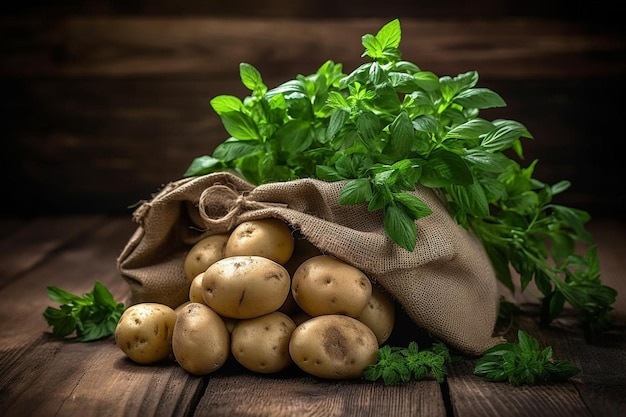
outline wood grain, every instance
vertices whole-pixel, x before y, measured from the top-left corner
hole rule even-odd
[[[326,381],[307,376],[295,368],[279,375],[257,375],[244,370],[231,360],[222,370],[205,377],[190,376],[173,362],[150,366],[139,366],[129,361],[110,339],[89,343],[73,343],[52,338],[41,313],[51,303],[46,296],[45,285],[56,285],[76,293],[88,292],[97,278],[107,285],[119,300],[128,295],[128,288],[116,271],[115,259],[136,227],[127,216],[113,217],[99,215],[64,218],[48,217],[28,222],[0,221],[0,230],[12,230],[9,234],[0,236],[0,263],[14,272],[0,289],[0,404],[5,416],[87,415],[170,416],[203,415],[224,416],[344,416],[404,416],[409,415],[454,416],[622,416],[624,411],[626,351],[622,272],[625,222],[618,220],[593,220],[589,227],[597,239],[606,284],[621,290],[613,327],[590,345],[580,327],[567,312],[546,329],[537,325],[537,304],[522,304],[523,312],[508,331],[507,338],[514,340],[517,329],[523,329],[539,339],[542,346],[552,346],[554,358],[571,360],[582,372],[569,382],[531,387],[514,387],[507,384],[491,383],[472,375],[474,358],[465,358],[454,364],[444,386],[428,380],[390,387],[363,381]],[[394,343],[404,343],[415,336],[412,329],[410,334],[397,335]],[[33,260],[25,256],[30,250]]]
[[[372,18],[348,21],[333,19],[321,21],[278,19],[225,19],[205,18],[79,17],[72,16],[57,20],[0,20],[0,33],[3,37],[0,75],[20,78],[40,76],[83,77],[89,76],[122,77],[163,75],[198,75],[206,77],[226,77],[238,68],[240,62],[250,62],[264,73],[269,71],[290,76],[312,72],[327,59],[343,63],[347,69],[354,68],[363,62],[361,36],[367,33],[374,33],[389,20]],[[440,75],[452,75],[474,69],[487,78],[519,79],[617,76],[623,73],[626,63],[617,59],[625,47],[615,35],[589,30],[583,23],[550,19],[506,18],[502,19],[470,19],[462,21],[451,19],[401,19],[403,34],[401,47],[404,58]]]
[[[575,387],[571,384],[553,384],[544,386],[516,387],[506,383],[494,383],[481,380],[472,375],[473,367],[471,362],[467,361],[452,366],[451,375],[448,380],[455,415],[464,416],[491,416],[496,417],[504,415],[514,417],[539,415],[543,417],[570,416],[588,416],[592,415],[581,400]]]
[[[256,65],[269,87],[317,69],[327,58],[343,63],[346,72],[362,63],[360,36],[377,30],[387,19],[380,17],[354,19],[224,18],[205,16],[135,16],[61,13],[50,19],[36,14],[0,18],[0,87],[6,93],[2,115],[5,150],[0,156],[2,175],[13,179],[6,187],[17,203],[2,206],[3,212],[21,216],[35,215],[43,204],[49,213],[106,212],[129,213],[129,206],[147,198],[163,184],[180,177],[195,157],[210,153],[227,135],[208,101],[218,94],[247,95],[237,75],[240,61]],[[619,134],[607,120],[620,120],[621,108],[606,104],[626,92],[621,79],[626,67],[623,38],[608,25],[600,28],[585,21],[539,17],[523,18],[514,16],[496,19],[472,17],[440,19],[402,18],[404,58],[440,75],[453,75],[470,70],[478,70],[481,86],[491,88],[505,99],[509,106],[484,114],[521,121],[536,137],[526,145],[526,164],[539,157],[537,176],[549,184],[567,178],[574,186],[559,202],[609,215],[623,212],[625,190],[616,153],[605,151]],[[600,200],[594,197],[599,193],[610,197]]]
[[[209,100],[216,94],[245,94],[239,81],[218,82],[207,80],[159,79],[34,81],[11,87],[20,91],[11,102],[14,116],[8,124],[7,155],[16,155],[2,167],[18,178],[7,185],[19,204],[2,207],[20,213],[37,213],[43,205],[49,212],[110,211],[129,213],[128,207],[148,197],[163,184],[181,177],[194,158],[211,152],[227,135],[219,119],[210,107]],[[589,81],[585,85],[550,83],[539,81],[514,82],[486,81],[481,85],[491,88],[507,100],[507,108],[487,111],[484,117],[517,119],[527,126],[536,139],[525,142],[525,165],[539,158],[535,176],[550,184],[568,178],[573,187],[557,199],[572,206],[588,209],[600,215],[620,212],[625,203],[619,198],[594,199],[598,193],[620,195],[625,187],[618,173],[617,153],[606,153],[601,145],[610,137],[610,126],[591,123],[581,112],[576,98],[585,94],[594,102],[601,102],[602,82]],[[602,111],[611,118],[619,118],[617,106]],[[539,97],[535,103],[523,99],[523,95]]]
[[[250,415],[272,417],[295,416],[332,416],[361,417],[421,415],[426,416],[446,416],[445,409],[439,385],[433,381],[415,382],[401,386],[385,387],[380,384],[344,381],[322,381],[309,377],[295,375],[288,378],[278,378],[248,374],[244,372],[234,375],[217,374],[211,378],[196,411],[202,415],[242,417]]]
[[[606,1],[587,10],[582,1],[565,10],[533,0],[527,3],[486,1],[470,5],[456,0],[454,12],[449,3],[421,7],[401,1],[382,10],[365,1],[359,14],[347,3],[317,2],[312,5],[274,0],[262,6],[246,0],[247,16],[239,15],[232,4],[212,5],[196,1],[173,7],[164,1],[96,2],[14,4],[0,19],[0,84],[3,94],[3,150],[0,154],[0,173],[5,180],[0,237],[0,408],[5,416],[92,415],[167,416],[209,415],[220,416],[408,416],[621,416],[625,413],[626,284],[623,279],[626,224],[621,220],[626,192],[618,152],[611,152],[613,142],[624,137],[617,123],[623,118],[622,107],[609,104],[626,93],[622,79],[626,69],[624,38]],[[110,339],[88,344],[54,340],[41,314],[50,303],[44,287],[55,284],[75,293],[89,292],[98,279],[124,300],[129,291],[115,269],[115,260],[136,226],[129,219],[134,205],[158,190],[165,183],[180,177],[193,158],[210,152],[227,135],[208,101],[217,94],[247,95],[236,72],[240,61],[254,64],[270,86],[315,70],[327,58],[343,63],[346,72],[362,63],[360,38],[397,15],[402,16],[404,58],[440,75],[454,75],[471,69],[480,72],[480,85],[493,89],[507,101],[508,107],[491,111],[486,116],[520,120],[536,138],[526,143],[525,162],[538,158],[537,176],[548,183],[570,179],[573,187],[557,199],[560,203],[589,210],[594,218],[589,228],[597,238],[604,282],[619,290],[612,329],[590,345],[572,317],[565,315],[547,328],[537,326],[536,304],[526,295],[515,298],[524,306],[524,313],[506,335],[512,339],[518,327],[527,330],[543,344],[553,346],[555,357],[573,360],[583,371],[570,382],[538,387],[514,387],[486,382],[472,375],[472,358],[456,363],[445,385],[426,380],[394,387],[357,381],[323,382],[293,370],[282,376],[256,376],[232,364],[213,376],[191,377],[174,363],[138,367],[125,358]],[[417,334],[407,331],[395,340],[404,343]]]

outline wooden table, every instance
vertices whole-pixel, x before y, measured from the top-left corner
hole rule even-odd
[[[191,376],[175,363],[141,367],[129,361],[115,345],[112,338],[90,343],[77,343],[53,338],[42,314],[46,307],[55,304],[47,297],[46,286],[55,285],[78,294],[90,291],[96,279],[109,287],[119,300],[127,296],[127,286],[116,270],[116,259],[135,227],[129,216],[84,215],[25,219],[7,218],[0,220],[0,408],[3,416],[230,416],[417,416],[592,416],[605,417],[626,415],[626,307],[624,273],[626,266],[626,222],[608,218],[595,219],[588,225],[598,244],[604,282],[619,291],[613,326],[592,344],[586,341],[576,321],[567,312],[548,329],[537,326],[536,305],[523,303],[523,313],[509,330],[506,337],[514,337],[517,329],[522,328],[539,339],[541,344],[553,346],[555,358],[570,360],[582,371],[568,382],[530,387],[514,387],[508,384],[487,382],[472,375],[473,361],[468,358],[454,364],[444,385],[430,380],[389,387],[365,381],[327,381],[314,378],[292,369],[284,374],[267,376],[253,374],[230,362],[216,373],[205,377]]]

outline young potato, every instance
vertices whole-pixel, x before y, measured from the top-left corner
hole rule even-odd
[[[241,320],[235,325],[231,335],[231,351],[236,360],[244,367],[254,372],[269,374],[284,370],[293,363],[289,353],[289,344],[291,335],[296,326],[292,319],[283,313],[277,311],[256,318]]]
[[[366,307],[361,313],[357,319],[367,325],[373,331],[377,338],[379,346],[383,344],[389,337],[393,330],[395,322],[395,303],[388,293],[384,291],[379,287],[375,285],[373,288],[372,295]]]
[[[209,267],[204,273],[202,282],[204,302],[221,316],[239,319],[244,319],[256,317],[275,311],[285,302],[290,289],[291,281],[288,273],[283,266],[269,259],[258,256],[232,256],[218,261]]]
[[[230,353],[230,335],[223,321],[219,315],[204,304],[191,302],[179,311],[175,324],[171,343],[174,356],[179,365],[188,372],[194,375],[205,375],[216,371],[225,363]]]
[[[226,257],[239,256],[261,256],[272,260],[280,264],[285,264],[292,256],[294,249],[294,239],[290,228],[286,223],[281,220],[273,218],[252,220],[241,223],[232,231],[227,243],[225,250]]]
[[[197,275],[192,281],[190,286],[189,295],[189,302],[195,302],[204,303],[203,294],[203,288],[202,284],[204,272]]]
[[[139,303],[128,307],[118,321],[114,334],[116,345],[133,361],[140,364],[151,364],[167,359],[172,352],[172,336],[177,314],[171,307],[157,303]]]
[[[206,237],[194,244],[187,254],[184,261],[184,269],[186,278],[190,283],[200,273],[204,272],[209,266],[218,260],[224,258],[226,245],[230,234],[217,234]]]
[[[295,300],[302,310],[313,316],[329,314],[342,314],[352,317],[358,317],[369,302],[372,292],[372,284],[366,275],[358,269],[336,258],[325,255],[319,255],[304,261],[293,275],[292,284],[292,293]]]
[[[304,371],[314,376],[330,379],[350,379],[362,377],[365,366],[375,363],[379,346],[375,334],[366,325],[354,318],[343,315],[321,315],[313,318],[302,323],[293,331],[289,346],[290,355],[295,364]]]

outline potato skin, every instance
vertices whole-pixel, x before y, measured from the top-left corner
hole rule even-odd
[[[150,364],[162,361],[168,358],[172,352],[172,336],[177,314],[171,307],[157,303],[139,303],[128,307],[118,321],[114,334],[116,345],[133,361],[140,364]]]
[[[394,301],[387,292],[375,285],[373,288],[372,295],[368,304],[357,319],[367,325],[373,331],[377,338],[380,347],[390,336],[393,330],[395,323],[395,305]]]
[[[286,263],[291,257],[293,253],[295,244],[290,227],[286,223],[281,220],[273,218],[265,218],[267,219],[250,220],[239,224],[231,233],[225,249],[225,257],[240,256],[261,256],[272,260],[282,265]]]
[[[172,349],[174,357],[181,367],[193,375],[205,375],[216,371],[227,361],[230,351],[230,335],[221,317],[207,306],[200,303],[191,302],[178,311],[172,338]]]
[[[358,317],[366,306],[372,294],[372,284],[368,277],[360,270],[336,258],[326,255],[319,255],[304,261],[296,270],[292,279],[292,293],[295,300],[302,310],[313,316],[332,314],[342,314],[352,317]]]
[[[289,344],[291,335],[296,326],[293,320],[285,314],[277,311],[259,317],[238,321],[231,334],[231,352],[235,358],[242,366],[254,372],[269,374],[284,370],[293,363],[289,353]]]
[[[202,295],[203,291],[202,282],[204,273],[202,272],[195,277],[192,281],[190,285],[189,296],[189,302],[196,302],[205,303]]]
[[[378,344],[375,334],[366,325],[354,318],[343,315],[321,315],[313,318],[302,323],[293,331],[289,346],[290,355],[295,364],[304,371],[314,376],[329,379],[352,379],[362,377],[364,368],[368,365],[375,363],[377,359]]]
[[[203,272],[212,264],[218,260],[225,257],[225,252],[226,244],[229,238],[230,234],[220,234],[212,235],[202,239],[192,246],[188,252],[184,260],[184,269],[186,278],[190,283],[199,274]]]
[[[225,258],[213,264],[205,271],[202,282],[204,302],[221,316],[239,319],[244,319],[256,317],[275,311],[285,302],[290,289],[291,281],[288,273],[283,266],[269,259],[258,256],[234,256]]]

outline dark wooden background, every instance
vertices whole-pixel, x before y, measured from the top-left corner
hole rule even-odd
[[[233,94],[242,97],[247,93],[240,84],[237,65],[244,60],[259,68],[269,86],[316,70],[327,58],[343,63],[346,73],[362,62],[360,37],[396,17],[402,21],[404,58],[440,75],[452,75],[477,69],[481,86],[492,88],[507,101],[508,107],[484,113],[485,118],[503,117],[521,121],[536,138],[526,142],[526,162],[539,158],[536,176],[549,184],[567,178],[574,185],[556,201],[591,211],[592,216],[620,216],[626,206],[622,156],[616,150],[625,139],[626,63],[622,6],[612,1],[463,1],[292,1],[286,0],[217,2],[194,0],[183,2],[164,1],[38,1],[13,2],[4,8],[0,23],[0,71],[2,150],[0,159],[2,179],[2,212],[6,217],[98,212],[129,214],[134,203],[147,198],[164,183],[180,178],[194,157],[211,152],[227,136],[208,101],[217,94]]]

